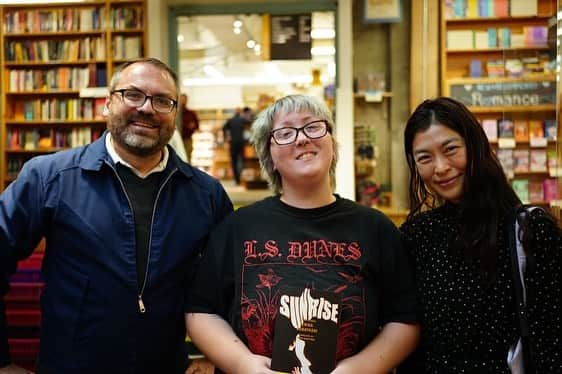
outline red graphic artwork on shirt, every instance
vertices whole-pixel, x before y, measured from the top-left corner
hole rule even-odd
[[[242,325],[250,350],[257,354],[271,357],[273,333],[279,305],[280,290],[284,287],[307,287],[341,294],[342,302],[336,357],[337,361],[356,353],[360,335],[364,329],[366,312],[364,278],[361,274],[360,260],[363,252],[357,242],[336,242],[321,239],[302,241],[289,241],[283,244],[270,239],[262,244],[255,240],[249,240],[244,243],[244,256],[242,270],[241,309]]]

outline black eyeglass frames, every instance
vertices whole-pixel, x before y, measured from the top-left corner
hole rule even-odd
[[[143,106],[145,104],[146,100],[150,99],[151,105],[154,110],[161,113],[170,113],[174,108],[177,104],[177,101],[167,97],[163,96],[153,96],[147,95],[143,92],[135,89],[119,89],[111,91],[111,94],[120,93],[123,101],[127,105],[136,108]]]
[[[301,128],[291,127],[284,127],[273,130],[270,134],[276,144],[281,145],[287,145],[292,143],[296,141],[299,133],[301,130],[309,139],[316,139],[324,137],[328,132],[328,122],[324,120],[316,120],[305,124]]]

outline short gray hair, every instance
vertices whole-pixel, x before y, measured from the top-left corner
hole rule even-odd
[[[330,135],[334,126],[333,116],[327,106],[322,102],[314,97],[302,95],[290,95],[279,99],[274,103],[259,114],[253,123],[251,141],[255,148],[262,170],[267,176],[270,186],[276,194],[282,193],[282,183],[280,174],[275,170],[270,151],[271,139],[271,132],[273,128],[275,118],[278,114],[285,113],[307,113],[327,122]],[[338,158],[337,143],[332,134],[334,153],[334,157],[330,166],[330,180],[332,188],[335,188],[335,171]]]

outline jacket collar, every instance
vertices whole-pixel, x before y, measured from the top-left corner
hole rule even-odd
[[[80,168],[92,171],[99,171],[102,169],[103,165],[107,163],[112,166],[116,166],[115,165],[105,146],[105,139],[109,131],[105,131],[100,138],[88,145],[85,149],[84,154],[80,162]],[[168,162],[165,171],[168,172],[175,168],[185,176],[189,178],[193,177],[194,173],[193,167],[180,159],[172,148],[173,147],[168,146],[169,156]]]

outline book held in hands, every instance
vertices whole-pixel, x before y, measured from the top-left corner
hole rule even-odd
[[[281,294],[273,341],[271,369],[284,373],[315,374],[329,374],[335,367],[335,360],[338,331],[338,326],[341,303],[341,295],[331,292],[317,290],[309,288],[287,288]]]

